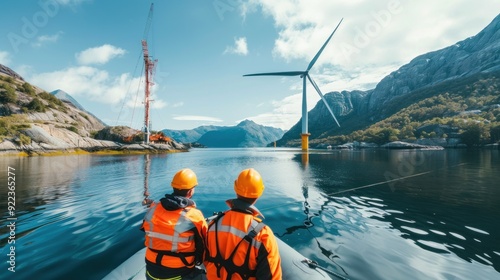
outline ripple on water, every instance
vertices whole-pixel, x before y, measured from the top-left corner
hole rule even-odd
[[[446,233],[439,231],[438,230],[430,229],[430,231],[434,233],[442,236],[446,236]]]
[[[463,236],[459,234],[453,232],[449,232],[451,235],[459,239],[465,240],[467,239]]]
[[[487,259],[477,254],[475,256],[478,258],[482,261],[489,265],[493,265],[493,263]]]
[[[417,222],[413,220],[407,220],[400,218],[396,217],[395,219],[400,221],[403,222],[411,224],[413,224]]]
[[[364,201],[366,200],[363,200],[363,199],[356,196],[352,196],[351,198],[356,201],[356,203],[363,206],[368,206],[366,207],[370,206],[369,204]]]
[[[430,248],[430,250],[435,252],[442,253],[450,253],[446,246],[445,246],[442,244],[431,241],[423,240],[417,240],[416,242],[421,244],[425,246]]]
[[[89,226],[81,227],[72,232],[72,234],[73,234],[77,235],[91,230],[92,228],[93,230],[93,226],[91,225],[87,225]]]
[[[418,229],[406,226],[401,226],[401,228],[409,231],[416,234],[423,235],[428,235],[428,232],[427,232],[423,230]]]
[[[489,233],[485,231],[472,227],[468,226],[466,226],[464,227],[472,231],[483,234],[488,235],[489,235]]]
[[[398,210],[386,209],[385,211],[392,214],[404,214],[404,212]]]
[[[383,202],[383,200],[379,198],[375,198],[371,197],[361,196],[360,198],[364,200],[372,201],[376,201]]]
[[[383,208],[381,207],[386,207],[387,205],[380,203],[371,201],[367,201],[368,204],[378,207]]]
[[[465,250],[465,248],[459,245],[455,244],[450,244],[450,246],[458,249]]]

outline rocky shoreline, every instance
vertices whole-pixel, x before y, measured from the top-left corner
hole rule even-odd
[[[445,141],[437,141],[431,142],[427,141],[424,143],[413,143],[401,141],[395,141],[380,145],[374,143],[360,142],[353,142],[347,143],[340,145],[335,145],[321,144],[316,146],[315,148],[320,149],[334,149],[338,150],[345,149],[407,149],[430,150],[459,149],[467,148],[466,144],[456,144],[451,145]],[[481,147],[481,148],[492,149],[499,149],[500,147],[498,143],[494,144],[489,144]]]
[[[28,145],[18,144],[9,140],[5,140],[0,143],[0,155],[27,156],[52,155],[77,154],[86,154],[90,153],[101,154],[153,154],[175,152],[184,152],[189,150],[185,145],[175,142],[158,144],[154,143],[148,144],[124,144],[116,142],[104,140],[98,140],[86,137],[84,137],[79,145],[53,145],[45,143],[41,143],[33,142]]]

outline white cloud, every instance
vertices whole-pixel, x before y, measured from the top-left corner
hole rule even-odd
[[[248,54],[248,50],[246,37],[242,37],[238,38],[235,38],[234,46],[227,46],[224,52],[224,54],[229,53],[241,55],[245,56]]]
[[[86,0],[56,0],[59,4],[64,5],[70,5],[74,6],[79,4],[85,1],[88,1]]]
[[[242,12],[260,11],[273,18],[278,32],[273,51],[274,55],[285,60],[300,59],[305,61],[304,68],[318,51],[340,20],[344,20],[317,62],[315,68],[322,65],[339,65],[346,71],[367,66],[403,65],[418,55],[442,48],[476,34],[496,16],[500,7],[498,0],[480,0],[475,2],[460,0],[452,3],[444,2],[437,4],[431,0],[415,1],[403,1],[397,0],[375,1],[361,0],[348,2],[337,0],[321,1],[291,0],[250,0],[241,5]]]
[[[11,61],[10,58],[10,54],[8,52],[4,51],[0,51],[0,64],[2,64],[6,66],[8,66],[9,65]]]
[[[35,47],[40,47],[45,44],[48,43],[52,43],[57,42],[61,34],[62,36],[63,32],[60,31],[53,35],[45,35],[39,36],[37,37],[35,42],[31,44]]]
[[[224,121],[218,118],[206,116],[188,115],[182,115],[180,116],[176,116],[173,118],[174,120],[189,121],[201,121],[216,122],[220,122]]]
[[[285,97],[279,101],[275,100],[269,101],[273,108],[271,112],[263,113],[258,115],[245,118],[266,126],[270,126],[280,128],[286,130],[291,128],[301,117],[302,92]],[[308,110],[312,109],[319,99],[319,95],[310,91],[307,94]],[[313,88],[308,87],[307,90],[313,90]]]
[[[40,87],[49,91],[57,89],[61,89],[76,97],[78,96],[105,104],[110,104],[114,105],[123,103],[124,99],[126,107],[138,107],[142,106],[143,95],[140,95],[136,98],[133,94],[128,92],[133,89],[143,88],[143,82],[141,77],[132,77],[127,72],[118,76],[111,76],[107,71],[88,66],[80,66],[78,67],[72,67],[57,71],[37,74],[32,74],[29,78],[30,82]],[[153,89],[152,99],[156,100],[150,105],[154,108],[161,108],[167,104],[155,95],[155,90]]]
[[[158,98],[153,95],[152,97],[153,101],[151,103],[151,108],[155,109],[159,109],[164,108],[168,106],[168,103],[162,100],[156,99]]]
[[[125,50],[108,44],[106,44],[101,46],[87,49],[75,55],[77,60],[79,64],[83,65],[100,64],[104,64],[116,57],[123,56],[126,52]]]

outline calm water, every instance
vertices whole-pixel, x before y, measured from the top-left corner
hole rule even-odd
[[[190,152],[165,155],[113,156],[92,155],[24,158],[0,157],[0,211],[2,215],[0,234],[1,256],[0,279],[100,279],[143,246],[143,235],[139,228],[145,209],[141,204],[146,189],[151,198],[157,200],[170,190],[169,181],[178,169],[189,166],[197,173],[200,184],[195,195],[198,206],[208,217],[212,212],[226,209],[224,200],[233,197],[233,181],[243,168],[254,167],[262,174],[266,187],[264,194],[257,204],[266,217],[266,222],[282,240],[321,265],[353,279],[500,279],[500,159],[498,151],[372,151],[313,151],[306,158],[300,151],[287,149],[195,149]],[[15,168],[16,188],[15,273],[8,271],[8,246],[7,171],[9,166]]]

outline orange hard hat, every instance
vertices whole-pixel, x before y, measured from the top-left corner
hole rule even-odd
[[[250,168],[242,171],[239,175],[234,184],[234,189],[237,194],[243,197],[250,198],[257,198],[261,196],[263,192],[265,187],[261,176],[254,168]]]
[[[174,188],[182,190],[194,188],[198,183],[196,175],[191,169],[188,168],[182,169],[175,174],[170,185]]]

